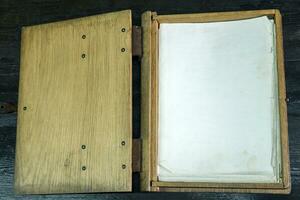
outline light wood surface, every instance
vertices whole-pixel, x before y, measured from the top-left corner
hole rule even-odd
[[[150,175],[151,181],[157,181],[157,142],[158,132],[159,110],[159,99],[158,83],[159,85],[158,74],[158,51],[159,45],[158,22],[154,20],[151,25],[152,26],[151,31],[152,29],[151,36],[151,43],[154,44],[151,49],[152,60],[151,63],[151,93],[152,91],[151,100],[151,110],[152,108],[151,117],[151,151],[150,155],[151,161],[151,177]],[[155,12],[154,17],[156,14]]]
[[[279,189],[283,188],[283,183],[230,183],[204,182],[198,183],[200,182],[175,182],[157,181],[152,181],[152,186],[161,187],[167,187],[186,188],[194,188],[198,187],[205,188],[250,188],[261,188],[259,189],[266,188]]]
[[[158,58],[158,25],[157,21],[151,19],[157,14],[154,12],[146,11],[142,16],[143,42],[143,55],[142,59],[141,82],[142,90],[141,109],[142,113],[141,120],[141,128],[142,150],[142,159],[141,182],[141,191],[156,191],[158,187],[151,187],[151,181],[157,181],[157,173],[156,168],[157,164],[157,144],[156,137],[157,139],[158,105],[158,80],[157,67],[156,69]]]
[[[184,14],[162,15],[158,15],[152,19],[159,21],[157,22],[161,23],[191,23],[212,22],[226,21],[235,20],[239,20],[253,18],[263,16],[274,17],[276,11],[275,9],[271,9],[269,10],[260,10],[244,11],[222,12],[202,13],[188,14]]]
[[[279,103],[280,125],[281,143],[282,165],[282,176],[284,187],[287,188],[291,187],[290,168],[289,150],[288,137],[288,123],[287,116],[286,93],[285,79],[284,58],[283,44],[282,25],[282,18],[280,13],[279,10],[275,10],[275,14],[274,17],[275,21],[276,39],[276,44],[277,66],[278,73]]]
[[[272,10],[258,10],[248,11],[226,12],[211,13],[191,14],[161,15],[154,15],[152,19],[152,24],[158,23],[158,28],[160,23],[189,23],[212,22],[246,19],[263,16],[267,16],[275,20],[277,38],[276,39],[279,87],[280,116],[281,138],[282,158],[283,166],[282,183],[275,184],[247,183],[204,183],[198,182],[194,183],[184,182],[163,182],[157,181],[156,172],[156,164],[155,160],[157,155],[156,151],[157,131],[155,124],[158,116],[155,117],[151,111],[152,115],[149,122],[154,126],[149,133],[151,134],[150,139],[151,145],[150,147],[151,155],[149,159],[151,163],[151,167],[150,174],[151,180],[148,180],[152,183],[150,191],[181,192],[241,192],[264,193],[289,193],[291,189],[290,178],[288,144],[287,115],[285,97],[286,90],[285,89],[285,80],[283,54],[281,16],[279,10]],[[146,46],[153,51],[152,55],[152,63],[147,64],[152,67],[151,71],[156,71],[158,67],[155,61],[158,58],[156,49],[158,44],[154,48],[152,43],[152,46]],[[157,90],[158,85],[157,84],[151,73],[151,80],[142,80],[142,82],[150,82],[147,84],[152,84],[151,90],[149,96],[156,96],[158,99]],[[151,107],[149,110],[154,111],[158,109],[158,104],[152,101]],[[156,37],[153,33],[151,37]],[[151,31],[155,30],[154,26]],[[156,39],[152,38],[152,42]]]
[[[151,98],[152,94],[151,89],[151,64],[152,60],[151,49],[152,44],[151,44],[152,14],[150,11],[148,11],[142,14],[142,25],[141,23],[142,31],[143,51],[142,55],[141,66],[141,130],[142,152],[142,159],[140,177],[140,185],[142,191],[150,191],[150,179],[151,173],[150,168],[151,164],[150,159],[150,154],[151,150],[150,148],[151,140],[150,135],[151,137]]]
[[[198,187],[192,188],[194,187],[185,188],[167,187],[159,187],[157,191],[162,192],[214,192],[221,193],[225,192],[236,193],[262,193],[281,194],[288,194],[291,192],[291,188],[275,189],[257,189],[249,188],[251,189],[241,188],[221,188],[223,187],[217,188],[204,188]]]
[[[132,88],[131,19],[131,10],[124,11],[29,27],[22,28],[21,58],[17,136],[15,177],[15,190],[19,193],[58,193],[111,192],[131,191],[132,185]]]

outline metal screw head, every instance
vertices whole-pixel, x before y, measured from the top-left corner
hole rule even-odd
[[[84,54],[82,54],[81,57],[84,58],[87,56]]]
[[[125,52],[125,48],[123,48],[122,47],[121,52]]]
[[[23,110],[27,110],[27,107],[23,107]]]
[[[82,149],[86,149],[86,145],[82,145],[81,147]]]
[[[86,35],[82,35],[82,39],[85,39],[86,37]]]
[[[86,170],[86,166],[82,166],[82,169],[83,171]]]
[[[123,147],[125,145],[125,141],[122,141],[121,144]]]
[[[126,167],[126,165],[124,163],[122,166],[122,169],[125,169]]]
[[[122,28],[121,31],[124,32],[127,30],[124,28]]]

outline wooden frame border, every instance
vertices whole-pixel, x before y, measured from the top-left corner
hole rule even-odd
[[[285,79],[282,31],[282,21],[280,11],[273,9],[268,10],[261,10],[211,13],[195,14],[159,15],[153,12],[148,11],[142,14],[143,44],[142,69],[142,103],[141,107],[142,115],[141,125],[142,151],[141,190],[146,191],[184,192],[235,192],[258,193],[290,193],[291,188],[290,177],[287,118]],[[229,183],[171,182],[160,182],[157,178],[157,160],[157,141],[158,101],[158,95],[157,90],[158,78],[157,74],[158,46],[158,29],[160,23],[192,23],[207,22],[226,21],[247,19],[261,16],[267,16],[274,19],[275,23],[276,37],[276,47],[278,75],[280,126],[281,152],[282,166],[282,183]]]

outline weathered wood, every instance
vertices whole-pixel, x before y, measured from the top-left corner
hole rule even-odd
[[[300,159],[300,136],[299,132],[300,126],[300,58],[300,0],[285,0],[267,1],[263,0],[247,1],[235,0],[229,1],[218,1],[212,0],[198,1],[194,0],[190,1],[175,1],[171,3],[168,1],[150,1],[143,3],[134,0],[118,2],[113,2],[110,0],[104,0],[99,4],[99,0],[81,1],[39,1],[31,0],[25,1],[7,0],[0,4],[1,15],[0,26],[0,102],[17,102],[18,92],[19,61],[20,41],[20,26],[37,24],[56,21],[90,15],[120,10],[127,8],[133,8],[133,22],[138,25],[141,21],[141,14],[146,10],[150,10],[157,11],[162,14],[189,13],[199,13],[221,11],[248,10],[272,8],[279,8],[283,16],[283,35],[284,43],[287,95],[290,99],[288,106],[289,136],[291,165],[292,185],[292,193],[288,195],[254,194],[209,193],[205,192],[199,193],[192,189],[193,193],[154,193],[150,194],[140,193],[112,193],[104,195],[100,193],[94,194],[42,195],[26,196],[19,196],[14,193],[13,188],[15,142],[16,130],[16,113],[4,114],[0,114],[0,199],[17,199],[21,198],[50,200],[57,199],[135,199],[139,198],[146,199],[175,199],[220,199],[224,200],[235,199],[250,199],[254,200],[258,199],[262,200],[275,199],[285,200],[290,199],[300,199]],[[140,94],[139,84],[140,72],[140,65],[133,67],[133,93],[137,98]],[[133,106],[134,117],[140,114],[139,99],[135,98],[136,103]],[[134,132],[139,133],[139,120],[133,120]],[[139,183],[136,181],[136,191],[139,191]]]
[[[140,176],[141,178],[140,183],[142,191],[150,191],[150,178],[151,174],[150,169],[151,164],[150,159],[150,154],[151,150],[150,145],[151,137],[150,139],[151,129],[151,87],[150,81],[151,79],[151,36],[152,28],[151,23],[152,12],[148,11],[142,14],[142,23],[143,49],[143,53],[141,63],[141,129],[142,151],[142,166]]]
[[[161,23],[187,23],[198,22],[196,23],[205,22],[213,22],[224,21],[248,19],[251,18],[263,16],[267,16],[274,17],[276,10],[271,9],[269,10],[261,10],[245,11],[223,12],[202,13],[188,14],[163,15],[158,15],[152,19],[159,21],[157,22]]]
[[[189,187],[193,188],[197,188],[201,191],[206,191],[202,188],[207,188],[207,191],[215,191],[212,189],[217,189],[216,192],[220,189],[230,192],[235,192],[232,189],[238,188],[237,192],[252,192],[256,193],[260,190],[259,192],[265,192],[286,193],[291,190],[290,180],[288,135],[287,124],[286,94],[285,83],[284,62],[282,40],[282,24],[280,12],[274,9],[275,10],[258,10],[248,11],[226,12],[206,13],[188,14],[166,15],[157,15],[153,16],[152,21],[151,51],[151,80],[148,80],[151,87],[151,103],[150,114],[152,115],[150,121],[152,126],[150,134],[150,161],[151,165],[150,172],[151,176],[150,177],[152,185],[150,190],[154,191],[162,189],[166,191],[178,191],[178,192],[189,191]],[[157,123],[159,115],[158,114],[158,105],[157,101],[159,97],[157,92],[158,88],[158,79],[157,72],[158,67],[157,62],[158,42],[158,31],[157,27],[159,23],[179,23],[210,22],[234,20],[238,20],[252,18],[262,16],[267,16],[274,19],[276,31],[276,50],[278,74],[279,102],[280,124],[281,156],[283,165],[282,180],[283,183],[271,184],[273,183],[215,183],[193,182],[161,182],[157,180],[157,144],[158,136]]]
[[[282,176],[284,188],[291,188],[290,165],[289,153],[288,134],[288,121],[287,117],[286,92],[285,76],[284,61],[283,40],[282,29],[282,18],[279,10],[275,10],[275,17],[274,15],[275,20],[276,42],[276,48],[278,79],[279,110],[280,120],[280,138],[281,142],[282,170]]]
[[[23,28],[22,35],[19,99],[15,175],[15,190],[19,193],[72,193],[95,192],[112,192],[131,191],[132,186],[132,119],[131,70],[132,66],[131,41],[131,10],[117,12]]]

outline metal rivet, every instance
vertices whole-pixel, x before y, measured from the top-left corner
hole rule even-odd
[[[124,32],[127,30],[124,28],[122,28],[121,31]]]
[[[122,47],[121,52],[125,52],[125,48],[123,48]]]
[[[84,57],[87,55],[83,54],[81,56],[82,58],[86,58]]]
[[[82,39],[85,39],[86,37],[86,35],[82,35]]]
[[[124,146],[125,145],[125,141],[122,141],[121,144],[122,145]]]
[[[126,165],[124,163],[122,166],[122,169],[125,169],[126,167]]]
[[[287,97],[285,100],[287,103],[291,100]]]
[[[83,171],[86,170],[86,166],[82,166],[82,169]]]
[[[82,145],[81,147],[82,149],[86,149],[86,145]]]
[[[27,110],[27,107],[23,107],[23,110]]]

